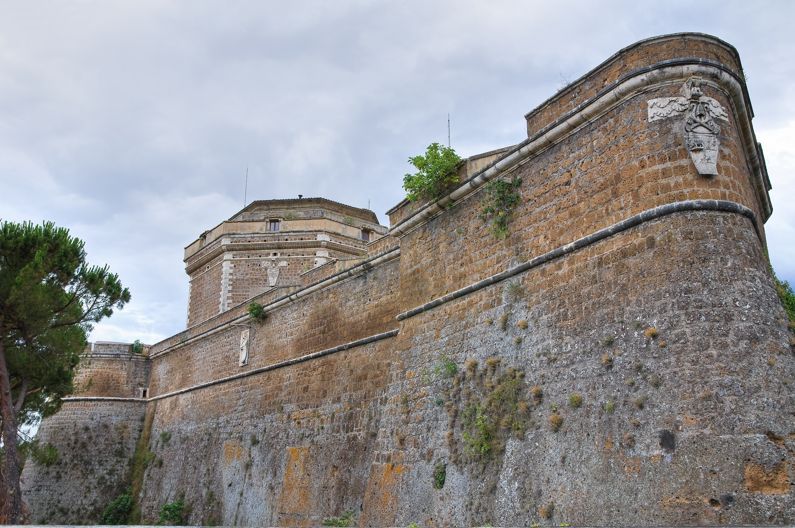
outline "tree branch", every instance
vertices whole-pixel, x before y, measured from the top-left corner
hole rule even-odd
[[[19,413],[21,409],[24,404],[25,398],[27,394],[27,390],[29,383],[27,378],[24,378],[22,381],[17,400],[14,404],[14,409],[16,413]]]

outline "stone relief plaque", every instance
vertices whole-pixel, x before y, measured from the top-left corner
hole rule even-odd
[[[275,286],[278,280],[280,268],[288,266],[288,262],[283,260],[277,263],[272,259],[269,261],[262,262],[262,266],[266,268],[267,277],[269,286]]]
[[[728,122],[728,115],[724,107],[715,99],[705,96],[701,88],[702,78],[692,77],[686,81],[682,87],[682,96],[659,98],[648,100],[648,121],[652,122],[663,119],[684,117],[683,129],[684,133],[683,141],[699,174],[706,176],[717,176],[717,163],[720,144],[719,136],[720,128],[716,120],[722,120]]]
[[[248,363],[249,341],[249,334],[250,330],[247,328],[241,331],[240,339],[239,352],[239,366],[244,366]]]

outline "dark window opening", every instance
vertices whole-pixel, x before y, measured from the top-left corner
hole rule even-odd
[[[361,240],[367,242],[369,242],[371,237],[371,230],[367,229],[362,229],[361,232]]]
[[[280,220],[276,219],[273,219],[268,221],[268,230],[274,232],[278,232],[280,229]]]

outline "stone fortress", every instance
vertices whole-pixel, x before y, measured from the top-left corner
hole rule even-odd
[[[191,524],[311,526],[346,515],[362,526],[562,525],[657,525],[782,524],[795,522],[795,363],[785,314],[776,295],[766,258],[764,224],[771,212],[764,159],[751,124],[753,114],[737,50],[717,38],[700,34],[677,34],[644,40],[622,50],[527,114],[527,139],[514,146],[470,158],[460,165],[461,183],[435,202],[402,202],[389,211],[390,229],[380,226],[373,213],[320,198],[257,201],[199,237],[184,250],[190,289],[187,330],[138,352],[129,345],[97,343],[87,350],[76,379],[77,392],[40,426],[39,439],[54,445],[62,456],[51,466],[27,463],[22,486],[35,523],[97,522],[107,503],[131,488],[141,521],[153,522],[163,504],[183,500]],[[493,235],[482,213],[491,197],[490,182],[518,178],[519,199],[504,238]],[[248,315],[252,301],[263,307],[263,319]]]

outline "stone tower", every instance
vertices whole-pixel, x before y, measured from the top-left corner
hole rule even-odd
[[[193,326],[248,300],[254,296],[275,288],[289,289],[301,284],[301,274],[332,261],[344,267],[345,261],[359,259],[366,254],[365,245],[384,235],[386,228],[380,225],[373,211],[353,207],[322,198],[300,198],[255,201],[219,225],[205,232],[185,249],[186,272],[190,278],[190,290],[188,314],[188,327]]]

